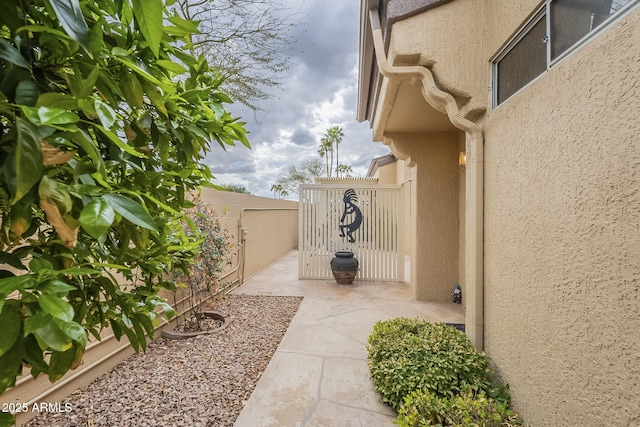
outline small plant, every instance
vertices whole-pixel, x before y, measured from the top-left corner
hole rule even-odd
[[[503,427],[509,427],[522,426],[522,420],[519,416],[509,409],[507,403],[500,403],[489,397],[482,391],[475,393],[469,388],[465,388],[459,395],[451,397],[439,397],[428,391],[417,390],[405,397],[404,402],[398,413],[397,423],[400,427],[447,426]]]
[[[197,200],[195,206],[189,211],[188,216],[192,222],[187,235],[197,239],[198,246],[195,250],[195,256],[190,264],[186,265],[181,271],[174,273],[172,279],[183,284],[182,287],[187,287],[191,318],[197,330],[202,330],[201,321],[203,317],[202,310],[208,300],[215,297],[228,288],[229,283],[220,281],[220,275],[226,266],[230,265],[234,247],[229,230],[221,225],[217,212],[210,206]]]
[[[416,319],[399,318],[376,323],[372,334],[369,338],[368,357],[369,368],[376,390],[382,394],[383,400],[397,410],[401,407],[405,396],[416,390],[424,390],[438,397],[452,397],[458,395],[464,387],[479,392],[495,388],[490,380],[492,373],[487,356],[483,353],[476,351],[463,333],[443,323],[433,324]]]

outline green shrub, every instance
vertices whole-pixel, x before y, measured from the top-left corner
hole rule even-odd
[[[508,405],[508,393],[503,386],[502,391],[491,382],[492,371],[489,366],[489,358],[483,353],[476,351],[463,333],[442,323],[433,324],[415,319],[397,318],[392,320],[377,322],[368,341],[368,360],[371,377],[377,390],[382,396],[383,400],[397,410],[401,407],[404,397],[417,390],[426,391],[436,397],[454,397],[467,388],[475,392],[490,391]]]
[[[508,408],[507,403],[499,403],[489,397],[483,392],[474,393],[469,389],[465,389],[457,396],[447,398],[439,397],[427,391],[415,391],[404,398],[404,405],[399,409],[397,424],[401,427],[450,426],[501,427],[522,426],[522,421],[520,417]]]

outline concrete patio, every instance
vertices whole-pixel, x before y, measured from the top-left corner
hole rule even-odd
[[[270,426],[276,427],[315,426],[339,427],[356,426],[392,426],[395,419],[395,412],[382,403],[374,389],[368,373],[366,343],[375,322],[396,317],[417,317],[431,321],[464,323],[464,311],[460,305],[427,303],[414,301],[408,283],[368,282],[356,280],[353,285],[338,285],[332,281],[298,279],[298,251],[293,251],[249,279],[232,293],[236,294],[298,296],[304,298],[281,343],[235,423],[235,427]]]

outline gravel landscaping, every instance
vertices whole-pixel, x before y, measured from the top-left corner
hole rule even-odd
[[[73,406],[70,413],[43,413],[24,425],[33,427],[114,426],[166,426],[215,427],[232,426],[274,353],[298,308],[302,298],[265,296],[231,295],[225,299],[214,303],[212,308],[232,319],[230,325],[217,333],[186,339],[173,339],[159,338],[149,345],[146,352],[131,356],[113,369],[87,386],[76,391],[62,402],[62,406],[68,402]]]

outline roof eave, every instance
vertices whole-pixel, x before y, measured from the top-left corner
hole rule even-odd
[[[398,1],[398,6],[391,7],[396,4],[388,0],[361,0],[360,17],[359,65],[358,74],[358,97],[357,114],[356,118],[358,122],[362,122],[366,120],[371,120],[370,111],[375,111],[375,106],[369,109],[371,91],[372,79],[372,74],[375,62],[375,55],[372,32],[369,21],[369,10],[376,8],[380,11],[381,6],[381,2],[384,2],[381,8],[386,9],[388,4],[393,10],[387,11],[383,26],[386,33],[396,21],[402,20],[447,3],[454,0],[414,0]]]
[[[361,0],[360,17],[360,27],[359,58],[358,81],[358,92],[357,121],[361,122],[368,120],[367,113],[374,57],[374,50],[371,29],[369,23],[369,15],[368,11],[372,8],[378,6],[378,0]]]

